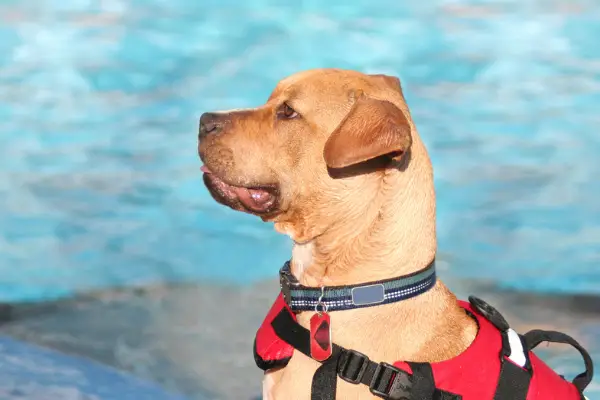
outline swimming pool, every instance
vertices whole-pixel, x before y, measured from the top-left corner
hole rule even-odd
[[[0,385],[0,398],[7,400],[27,399],[32,400],[89,400],[110,399],[179,400],[187,400],[182,396],[166,392],[157,386],[134,378],[81,358],[69,357],[65,355],[12,340],[4,337],[0,337],[0,374],[2,378]]]
[[[594,38],[600,36],[600,6],[592,1],[457,1],[401,2],[382,0],[341,1],[292,3],[278,0],[214,1],[155,0],[51,3],[28,1],[2,2],[0,10],[0,301],[37,301],[101,288],[162,282],[225,281],[244,283],[271,277],[289,254],[290,242],[256,219],[224,209],[213,202],[201,183],[195,144],[197,120],[202,111],[255,105],[264,101],[279,78],[303,68],[333,66],[400,75],[415,118],[435,164],[438,195],[440,256],[450,275],[490,280],[506,287],[537,291],[600,293],[600,210],[598,108],[600,101],[600,50]]]

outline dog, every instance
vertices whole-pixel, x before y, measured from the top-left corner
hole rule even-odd
[[[432,165],[410,115],[398,78],[384,75],[366,75],[358,72],[334,69],[317,69],[296,74],[281,81],[263,106],[252,109],[204,114],[201,119],[198,150],[203,166],[205,184],[216,201],[237,210],[253,214],[273,223],[276,230],[289,236],[294,242],[291,266],[293,274],[306,286],[341,285],[383,279],[415,272],[430,263],[436,254],[435,198]],[[458,306],[456,297],[439,281],[434,289],[408,301],[371,308],[332,313],[331,330],[336,342],[357,350],[375,359],[407,359],[430,362],[442,361],[458,355],[468,347],[477,333],[476,323]],[[266,374],[264,399],[272,399],[309,398],[312,377],[319,364],[300,354],[293,357],[285,368]],[[373,399],[369,390],[339,380],[338,397],[344,399]],[[308,327],[310,313],[302,313],[297,317],[300,323]]]
[[[291,272],[302,285],[317,288],[383,280],[420,271],[434,260],[436,253],[436,206],[432,164],[410,114],[399,79],[391,76],[336,69],[316,69],[297,73],[280,81],[264,105],[257,108],[207,113],[201,115],[198,142],[204,182],[215,201],[236,210],[252,214],[272,223],[277,231],[290,237],[294,243],[291,260]],[[478,325],[459,304],[454,294],[438,279],[430,291],[407,300],[388,304],[331,313],[331,335],[337,344],[366,354],[373,360],[407,360],[432,363],[455,358],[471,345],[478,333]],[[285,367],[267,371],[263,383],[263,399],[310,399],[312,379],[320,363],[296,351]],[[337,399],[372,399],[373,395],[367,386],[353,384],[337,379]],[[299,312],[297,322],[308,329],[312,312]]]

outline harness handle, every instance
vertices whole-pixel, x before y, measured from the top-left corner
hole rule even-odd
[[[532,350],[543,342],[566,344],[573,346],[581,355],[584,361],[586,370],[574,378],[572,382],[575,387],[582,393],[592,380],[593,374],[593,362],[591,357],[587,351],[574,339],[568,335],[561,332],[540,330],[533,330],[523,335],[527,349],[528,350]]]

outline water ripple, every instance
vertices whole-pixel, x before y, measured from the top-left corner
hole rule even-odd
[[[600,48],[595,44],[600,30],[600,8],[594,1],[460,1],[400,2],[374,0],[289,3],[281,0],[224,1],[152,0],[55,3],[30,0],[3,2],[0,11],[0,300],[37,300],[100,288],[167,281],[254,281],[272,275],[289,253],[289,242],[255,219],[220,208],[202,187],[195,150],[196,121],[202,111],[254,105],[264,101],[279,78],[300,69],[330,65],[400,75],[415,118],[435,164],[438,193],[440,251],[452,260],[446,274],[496,280],[502,285],[530,290],[599,293],[600,215],[598,176],[600,172],[597,105],[600,99]]]

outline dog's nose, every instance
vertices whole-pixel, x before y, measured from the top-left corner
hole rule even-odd
[[[222,130],[223,124],[222,116],[216,113],[211,113],[207,112],[202,114],[200,118],[199,129],[199,138],[203,137],[209,134],[216,134]]]

